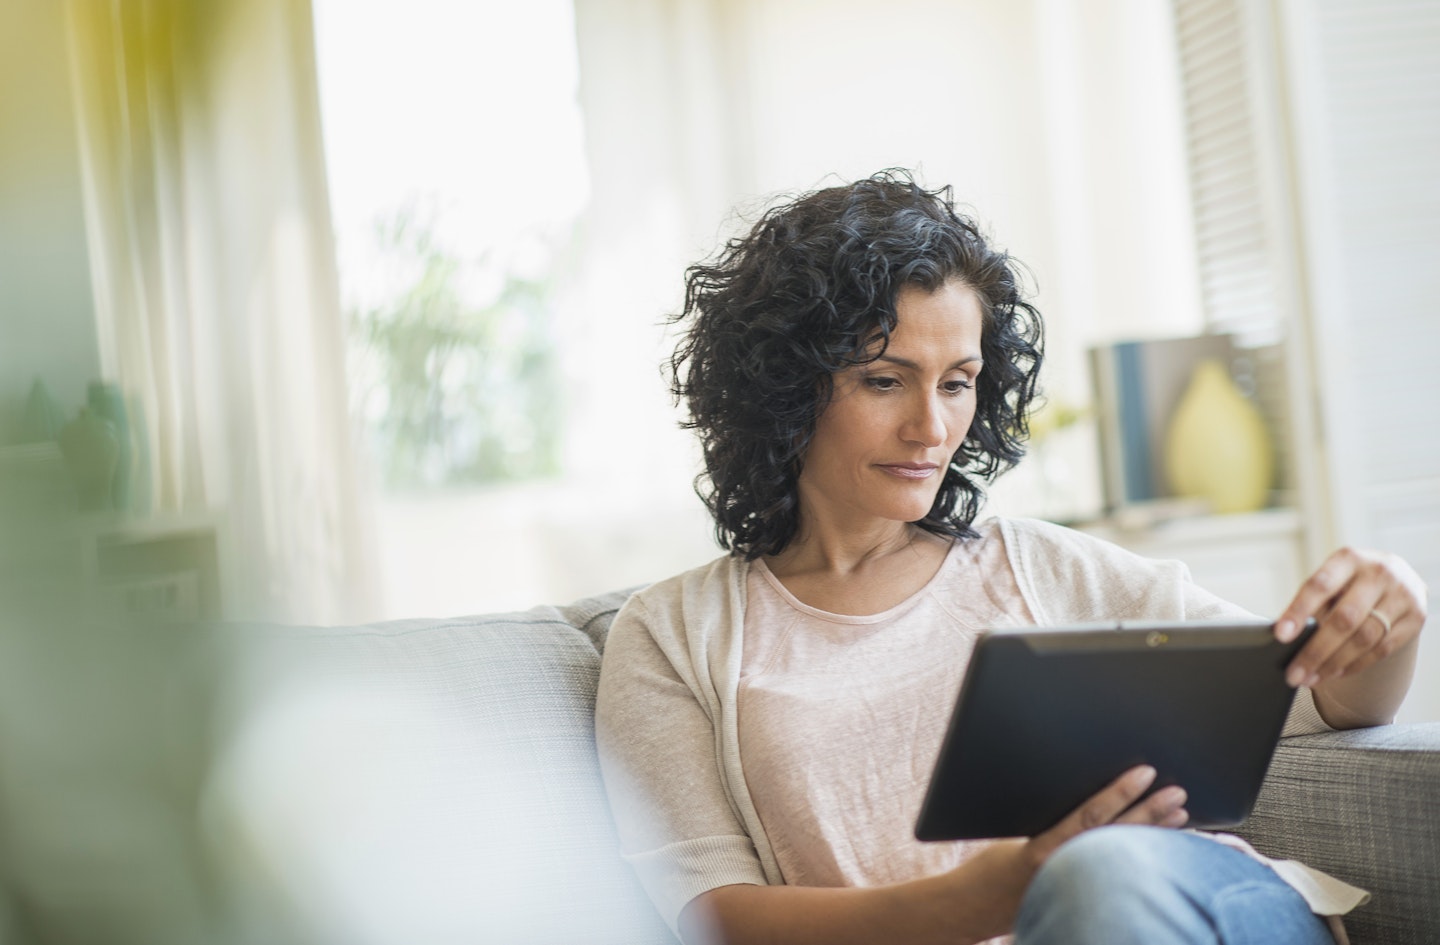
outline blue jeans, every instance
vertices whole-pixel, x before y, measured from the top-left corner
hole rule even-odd
[[[1016,945],[1200,945],[1335,945],[1325,921],[1313,914],[1304,899],[1264,864],[1236,850],[1192,834],[1155,827],[1114,825],[1086,832],[1063,845],[1038,872],[1023,899],[1016,927]]]

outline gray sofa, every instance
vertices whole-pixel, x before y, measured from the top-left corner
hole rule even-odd
[[[626,594],[614,593],[564,606],[445,620],[408,621],[307,632],[307,649],[328,670],[364,670],[366,691],[398,705],[426,704],[434,711],[419,715],[452,732],[441,740],[459,752],[488,760],[463,777],[464,789],[448,792],[437,869],[448,874],[489,864],[489,878],[465,883],[468,914],[484,916],[483,941],[579,943],[674,943],[625,865],[617,860],[617,844],[596,762],[592,718],[594,694],[607,630]],[[1241,833],[1269,855],[1301,859],[1374,892],[1372,900],[1347,920],[1354,945],[1435,945],[1440,942],[1440,724],[1423,724],[1295,738],[1281,745],[1254,815]],[[418,746],[432,743],[424,732],[412,732]],[[444,861],[455,855],[454,871]]]

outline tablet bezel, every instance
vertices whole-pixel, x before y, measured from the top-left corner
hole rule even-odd
[[[1313,619],[1298,638],[1284,645],[1275,639],[1270,621],[1127,622],[994,631],[982,633],[969,661],[914,832],[920,841],[1032,836],[1048,829],[1128,768],[1144,762],[1158,769],[1152,791],[1177,782],[1187,789],[1191,827],[1235,827],[1249,816],[1296,692],[1284,680],[1284,667],[1315,630]]]

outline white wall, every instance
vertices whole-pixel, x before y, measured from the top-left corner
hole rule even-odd
[[[747,3],[744,109],[751,119],[752,189],[759,193],[810,186],[831,175],[849,180],[888,165],[920,166],[930,184],[947,183],[1035,273],[1050,324],[1056,375],[1069,385],[1080,349],[1100,338],[1181,333],[1200,327],[1178,107],[1179,93],[1166,7],[1146,0],[995,0],[965,3],[915,0],[886,5],[883,14],[867,0]]]
[[[1440,4],[1433,0],[1392,6],[1380,17],[1366,0],[1297,0],[1279,6],[1284,69],[1291,97],[1294,159],[1301,208],[1301,236],[1314,344],[1315,397],[1320,409],[1337,542],[1384,549],[1404,555],[1431,589],[1430,629],[1422,636],[1417,677],[1399,717],[1403,721],[1440,720],[1440,651],[1434,600],[1440,581],[1440,437],[1433,428],[1440,411],[1440,321],[1434,309],[1440,293],[1440,172],[1440,83]]]

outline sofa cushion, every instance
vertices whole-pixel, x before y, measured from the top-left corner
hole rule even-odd
[[[385,928],[416,941],[647,943],[675,942],[620,856],[594,749],[593,711],[603,633],[626,594],[620,592],[558,608],[442,620],[410,620],[347,628],[292,628],[269,632],[245,702],[250,705],[228,766],[230,824],[300,904],[297,920],[336,940],[383,940]]]

